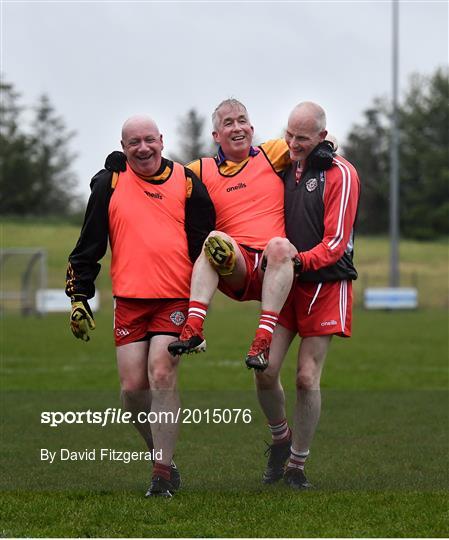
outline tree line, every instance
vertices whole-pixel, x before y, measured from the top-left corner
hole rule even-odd
[[[398,112],[399,138],[400,228],[402,236],[418,239],[429,239],[449,234],[449,89],[448,68],[440,68],[427,77],[416,74],[411,78]],[[389,215],[389,197],[391,122],[392,109],[387,99],[375,98],[373,103],[364,113],[363,122],[352,127],[343,148],[344,154],[357,168],[361,179],[362,189],[357,226],[358,232],[370,234],[383,234],[388,231]]]
[[[81,198],[76,194],[77,178],[72,169],[72,164],[76,155],[69,147],[76,132],[68,130],[62,117],[57,114],[47,95],[41,95],[36,104],[28,110],[19,103],[20,95],[12,84],[2,80],[0,84],[0,189],[1,193],[0,206],[0,216],[68,216],[80,210]],[[25,129],[24,114],[31,111],[31,120]]]
[[[1,82],[0,154],[0,186],[1,192],[0,215],[66,216],[81,209],[80,197],[75,195],[77,179],[72,169],[74,155],[70,146],[75,133],[67,129],[63,120],[55,111],[48,97],[44,94],[32,109],[34,116],[28,131],[24,131],[22,117],[25,108],[19,105],[19,95],[12,84]],[[414,75],[410,80],[399,108],[400,188],[400,231],[405,238],[428,239],[447,235],[449,231],[449,87],[447,68],[439,68],[430,76]],[[357,226],[358,232],[365,234],[384,234],[388,233],[391,123],[391,107],[387,99],[377,97],[364,112],[362,122],[352,126],[345,143],[341,144],[341,151],[357,168],[361,179],[362,189]],[[205,120],[193,107],[179,120],[178,131],[179,140],[178,151],[168,156],[184,164],[200,156],[214,155],[215,146],[207,142],[211,136],[204,134]]]

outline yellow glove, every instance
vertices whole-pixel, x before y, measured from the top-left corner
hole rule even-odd
[[[213,268],[216,270],[219,275],[224,276],[229,275],[233,272],[236,262],[236,256],[233,244],[230,242],[218,236],[212,236],[214,237],[209,237],[205,243],[204,250],[205,254]]]
[[[92,312],[85,296],[80,295],[76,295],[71,298],[72,306],[70,320],[70,327],[72,332],[75,337],[84,341],[89,341],[89,330],[95,330],[95,324]]]

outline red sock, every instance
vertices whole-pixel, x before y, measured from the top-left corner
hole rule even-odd
[[[271,432],[273,444],[280,444],[285,442],[291,439],[291,431],[288,425],[286,417],[284,419],[277,421],[267,423]]]
[[[156,462],[153,468],[153,471],[152,476],[154,477],[158,476],[163,478],[168,481],[170,481],[170,473],[171,475],[170,467],[169,465],[165,465],[161,463]]]
[[[302,452],[296,451],[292,446],[291,450],[291,454],[287,466],[289,468],[295,468],[299,469],[304,470],[305,462],[310,452],[309,450]]]
[[[207,313],[208,305],[197,301],[189,301],[188,315],[186,323],[195,329],[202,332],[203,328],[203,324]]]
[[[264,338],[271,342],[273,334],[274,329],[278,320],[279,313],[274,312],[270,311],[262,310],[259,321],[258,327],[256,331],[256,338]]]

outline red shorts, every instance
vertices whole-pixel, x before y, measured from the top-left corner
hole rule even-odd
[[[309,337],[335,334],[344,337],[350,337],[351,333],[352,305],[352,281],[346,281],[315,283],[309,282],[296,282],[279,316],[279,324],[297,333],[302,337]]]
[[[241,290],[237,291],[233,290],[221,277],[217,288],[226,295],[231,298],[238,301],[261,300],[262,288],[262,281],[259,274],[258,268],[263,253],[259,251],[252,251],[248,250],[243,246],[239,244],[239,248],[242,254],[246,264],[246,274],[244,286]]]
[[[148,299],[142,299],[122,298],[116,297],[114,303],[114,331],[115,345],[119,346],[138,341],[149,339],[155,335],[168,335],[179,336],[187,315],[188,309],[188,300]]]

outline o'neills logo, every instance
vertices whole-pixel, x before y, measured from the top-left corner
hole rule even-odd
[[[158,199],[162,200],[163,199],[162,195],[158,193],[154,193],[146,191],[143,192],[147,195],[147,196],[151,198]]]
[[[241,182],[238,185],[229,187],[229,188],[225,191],[230,192],[237,190],[242,189],[247,187],[245,183]]]
[[[332,326],[337,325],[337,321],[333,320],[329,320],[331,321],[325,321],[321,322],[321,326]]]

